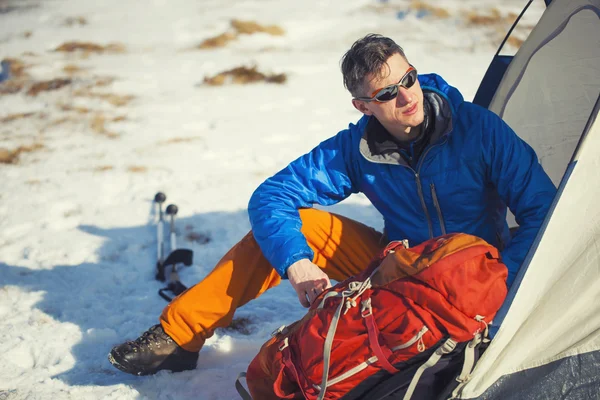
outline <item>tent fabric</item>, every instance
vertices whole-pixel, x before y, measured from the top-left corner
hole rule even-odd
[[[600,120],[597,116],[600,110],[600,0],[554,0],[510,64],[490,105],[490,109],[502,116],[537,152],[542,164],[556,184],[561,184],[553,208],[539,234],[517,283],[511,289],[512,299],[504,319],[491,344],[476,366],[460,397],[464,399],[599,399],[600,394],[600,201]]]
[[[526,41],[515,56],[488,108],[504,119],[517,133],[535,149],[542,165],[553,181],[558,186],[600,90],[600,46],[599,1],[573,0],[557,0],[550,5]]]
[[[481,399],[527,400],[532,399],[540,399],[557,400],[561,399],[578,400],[591,400],[600,398],[600,394],[598,390],[598,372],[600,368],[600,352],[596,351],[564,358],[529,370],[504,376],[487,390]],[[572,379],[574,371],[577,371],[577,379]],[[532,381],[536,382],[536,385],[531,385]]]

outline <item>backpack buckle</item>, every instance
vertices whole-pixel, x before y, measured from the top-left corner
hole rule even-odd
[[[372,315],[372,310],[371,299],[370,297],[361,302],[361,315],[364,319],[365,318],[369,316]]]
[[[275,330],[271,332],[271,337],[274,337],[281,333],[286,329],[286,325],[283,325],[281,326]]]
[[[289,346],[288,338],[286,337],[283,341],[279,347],[279,351],[282,351]]]

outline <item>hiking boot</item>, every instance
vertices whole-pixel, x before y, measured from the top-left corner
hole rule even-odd
[[[159,324],[153,326],[134,341],[130,341],[114,347],[108,355],[108,359],[115,367],[124,372],[138,376],[154,374],[161,370],[168,370],[176,372],[195,369],[199,353],[187,351],[182,348],[169,337],[164,331],[161,325]]]

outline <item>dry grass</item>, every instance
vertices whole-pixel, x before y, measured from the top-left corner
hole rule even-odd
[[[1,61],[8,62],[10,65],[10,71],[11,79],[0,83],[0,95],[5,95],[14,94],[19,92],[25,88],[27,79],[29,79],[29,74],[25,71],[29,66],[19,59],[15,58],[5,58]]]
[[[514,13],[509,13],[503,16],[500,11],[496,8],[492,8],[486,13],[482,13],[475,11],[465,12],[463,16],[468,26],[481,26],[506,25],[512,25],[518,16],[518,15]]]
[[[212,77],[204,77],[204,83],[208,85],[217,86],[228,83],[239,84],[245,84],[263,81],[265,82],[281,84],[285,82],[287,78],[285,74],[277,74],[267,75],[257,70],[256,66],[250,67],[241,66],[220,73]]]
[[[443,8],[434,6],[424,1],[418,0],[412,0],[407,6],[403,4],[392,4],[389,2],[379,2],[365,6],[365,10],[373,11],[380,14],[387,13],[396,13],[399,15],[404,15],[415,12],[419,18],[426,17],[447,18],[451,16],[450,12]]]
[[[215,37],[209,38],[200,43],[197,47],[199,49],[206,49],[223,47],[231,41],[236,39],[237,35],[233,33],[229,32],[224,33],[219,35]]]
[[[255,331],[252,327],[252,319],[245,317],[240,317],[238,318],[234,318],[230,324],[230,325],[223,329],[230,331],[234,331],[244,335],[250,335]]]
[[[280,27],[276,25],[271,25],[267,26],[261,25],[253,21],[245,21],[234,19],[230,21],[232,28],[239,34],[244,34],[265,33],[276,36],[281,36],[285,34],[285,31]]]
[[[40,143],[35,143],[28,146],[20,146],[13,150],[6,149],[4,148],[0,148],[0,163],[7,164],[14,164],[18,163],[20,155],[24,153],[28,153],[32,152],[37,151],[45,147]]]
[[[76,17],[69,17],[64,20],[64,25],[69,26],[73,26],[77,25],[80,26],[84,26],[88,24],[88,22],[86,18],[82,16],[78,16]]]
[[[205,244],[210,243],[212,239],[209,235],[204,234],[195,232],[194,231],[190,231],[185,234],[185,239],[190,242],[193,242],[199,244]]]
[[[28,78],[29,76],[26,71],[29,66],[19,59],[15,58],[6,58],[1,61],[4,61],[10,63],[10,67],[11,75],[13,79]]]
[[[59,104],[58,107],[63,111],[65,111],[70,112],[70,111],[74,112],[78,114],[87,114],[93,111],[88,108],[84,107],[74,106],[67,104]]]
[[[446,18],[450,17],[450,13],[446,9],[434,6],[422,1],[418,0],[413,0],[410,5],[410,9],[417,11],[425,12],[437,18]]]
[[[285,31],[280,27],[276,25],[269,25],[267,26],[259,24],[253,21],[245,21],[234,19],[230,21],[231,27],[233,31],[227,31],[217,36],[209,38],[200,43],[196,48],[201,49],[207,49],[223,47],[227,45],[230,42],[236,39],[239,35],[246,34],[265,33],[276,36],[280,36],[285,34]]]
[[[518,37],[514,36],[514,34],[512,34],[507,40],[507,44],[508,44],[516,48],[520,48],[524,41],[524,40]]]
[[[113,132],[108,131],[106,127],[107,118],[102,114],[98,113],[93,116],[90,121],[90,127],[92,131],[98,134],[106,136],[112,139],[119,137],[119,135]]]
[[[18,81],[11,80],[0,83],[0,95],[2,95],[15,94],[19,92],[24,88],[25,84],[26,83],[22,81]]]
[[[30,96],[37,96],[40,92],[47,91],[52,91],[57,90],[63,87],[71,84],[71,79],[60,78],[56,78],[48,81],[43,81],[34,83],[28,90],[26,94]]]
[[[86,89],[81,89],[74,92],[73,95],[76,96],[101,99],[108,102],[115,107],[119,107],[124,106],[130,103],[135,97],[131,95],[120,95],[108,93],[102,93],[92,92],[89,87]]]
[[[89,54],[90,53],[122,53],[126,51],[125,46],[119,43],[111,43],[105,46],[90,42],[83,42],[73,41],[64,43],[55,49],[54,51],[59,52],[81,52]]]
[[[127,169],[128,172],[135,173],[143,173],[147,172],[147,167],[141,166],[137,166],[133,165],[135,166],[129,166]]]
[[[70,122],[75,122],[75,120],[73,117],[67,116],[69,117],[62,117],[58,119],[52,121],[48,123],[44,129],[46,129],[54,127]]]
[[[86,69],[73,64],[68,64],[63,67],[63,72],[69,76],[71,76],[79,74],[85,71]]]
[[[102,77],[95,80],[97,81],[94,82],[94,86],[101,87],[105,87],[110,85],[117,79],[113,77]]]
[[[99,166],[94,168],[93,171],[96,172],[103,172],[111,170],[115,169],[114,168],[114,167],[110,165],[102,165],[104,166]]]
[[[188,143],[194,141],[202,140],[204,138],[197,136],[199,137],[175,138],[174,138],[159,142],[160,145],[174,144],[181,143]]]
[[[5,123],[12,122],[18,120],[27,118],[33,116],[37,114],[36,112],[29,112],[25,113],[21,113],[11,114],[5,117],[1,118],[0,119],[0,123]]]

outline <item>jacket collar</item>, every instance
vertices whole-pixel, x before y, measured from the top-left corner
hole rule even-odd
[[[408,165],[400,153],[398,144],[394,141],[392,137],[376,118],[371,116],[366,124],[359,146],[360,154],[371,162],[395,165]],[[437,143],[443,137],[450,133],[452,129],[452,114],[450,105],[447,99],[435,91],[423,90],[424,96],[424,120],[422,126],[422,134],[429,136],[429,145]]]

